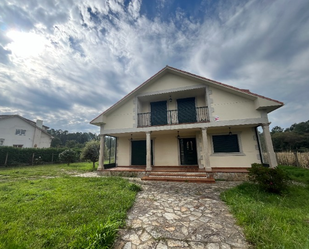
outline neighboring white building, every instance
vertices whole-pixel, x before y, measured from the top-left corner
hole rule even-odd
[[[270,136],[268,114],[281,107],[284,103],[251,92],[245,89],[240,89],[174,68],[167,66],[160,71],[93,120],[91,124],[99,126],[101,138],[101,150],[99,164],[99,170],[104,169],[104,158],[103,151],[106,135],[117,137],[116,160],[116,166],[145,165],[147,171],[151,171],[153,166],[174,166],[191,165],[207,171],[250,168],[252,163],[261,163],[262,155],[257,134],[257,127],[263,127],[270,167],[276,167],[277,163]]]
[[[46,132],[49,127],[43,125],[43,120],[38,120],[34,122],[18,115],[0,115],[0,146],[10,146],[24,148],[49,148],[51,144],[52,139],[51,135]]]

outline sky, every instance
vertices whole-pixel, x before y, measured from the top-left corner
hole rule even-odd
[[[46,126],[71,132],[88,132],[99,133],[99,128],[88,123],[94,118],[167,65],[262,95],[285,103],[283,107],[269,114],[271,126],[289,127],[293,124],[309,120],[309,4],[307,0],[153,0],[0,0],[0,114],[18,114],[31,120],[42,119]]]

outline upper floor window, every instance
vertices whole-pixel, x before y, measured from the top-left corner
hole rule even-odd
[[[229,135],[212,135],[214,153],[227,153],[240,152],[238,138],[237,134],[233,134]]]
[[[26,134],[26,130],[20,129],[16,129],[15,135],[25,135]]]
[[[4,140],[6,139],[0,138],[0,146],[1,146],[4,144]]]

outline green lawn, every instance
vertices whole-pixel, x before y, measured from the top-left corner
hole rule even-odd
[[[80,172],[91,171],[92,163],[87,164],[73,164],[69,166],[63,165],[54,165],[36,166],[5,169],[0,169],[0,248],[109,248],[113,242],[118,228],[124,225],[127,211],[132,205],[139,187],[121,178],[110,177],[98,178],[71,177],[72,172]]]
[[[243,227],[247,240],[253,244],[257,248],[309,248],[309,186],[304,184],[300,185],[291,184],[288,191],[282,195],[278,195],[262,192],[256,185],[246,182],[232,189],[228,190],[221,194],[221,198],[227,203],[237,220],[238,224]],[[294,181],[298,181],[302,183],[307,182],[307,178],[309,171],[308,169],[302,169],[284,166],[283,169],[288,172],[291,177]]]

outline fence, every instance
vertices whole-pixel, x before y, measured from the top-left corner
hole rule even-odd
[[[278,164],[283,165],[287,165],[305,168],[308,168],[309,170],[309,152],[302,152],[304,153],[298,152],[277,152],[276,155],[277,160]],[[264,162],[268,162],[267,154],[263,152]]]
[[[0,166],[33,165],[55,163],[61,163],[59,159],[59,154],[66,150],[68,148],[47,148],[43,149],[33,148],[24,148],[4,147],[0,147]],[[79,160],[80,150],[73,150],[77,153],[77,158]]]

